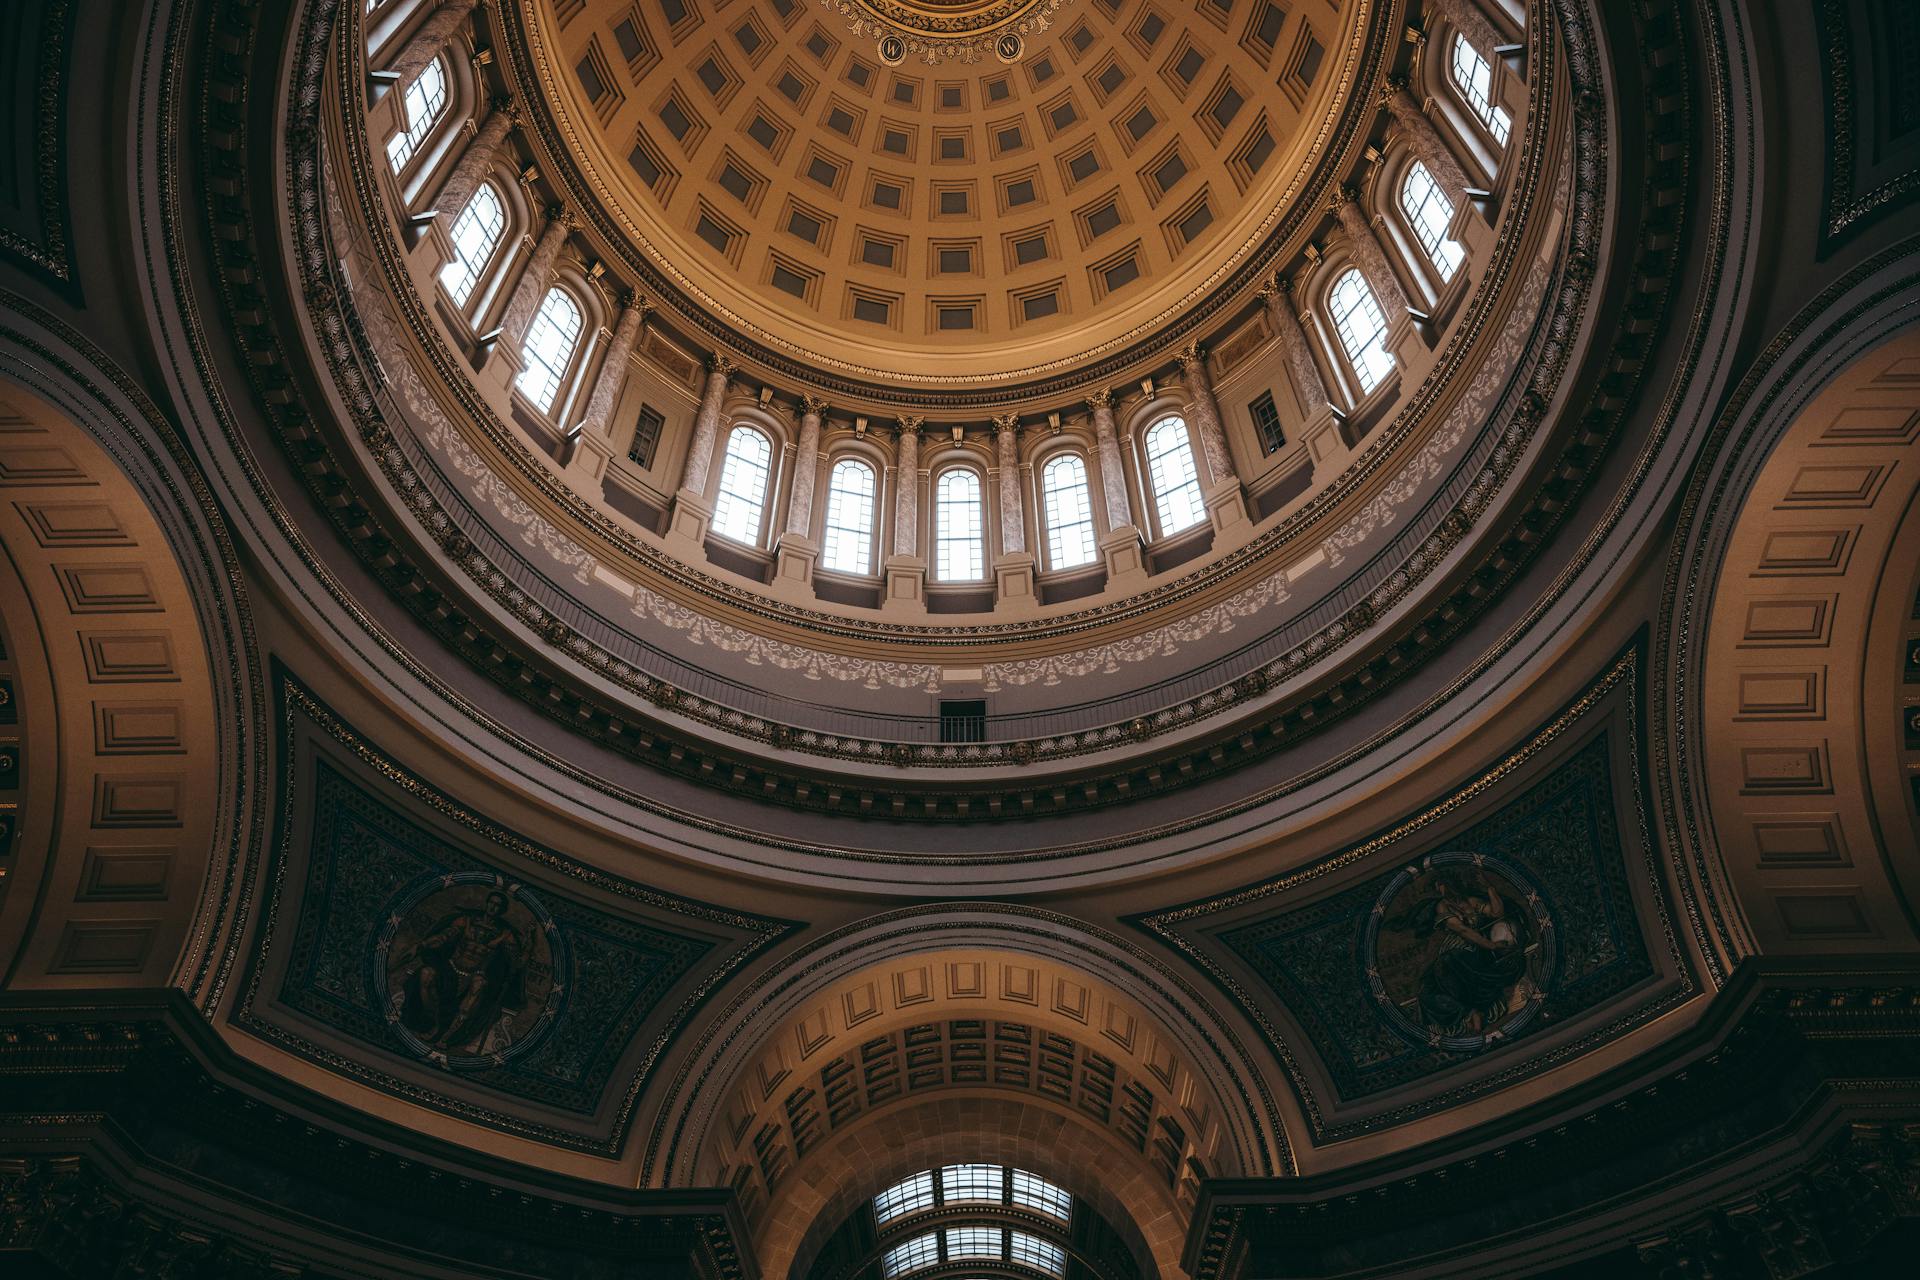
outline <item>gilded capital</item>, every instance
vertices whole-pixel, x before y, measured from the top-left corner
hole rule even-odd
[[[824,398],[810,392],[802,394],[799,403],[803,415],[810,414],[823,417],[829,407],[829,402]]]
[[[1194,368],[1203,364],[1206,353],[1204,348],[1200,346],[1197,340],[1192,340],[1176,351],[1175,358],[1183,369],[1190,371]]]
[[[1089,393],[1086,398],[1087,405],[1093,410],[1110,409],[1113,402],[1112,392],[1109,388],[1101,387]]]
[[[897,418],[898,429],[901,435],[917,434],[924,427],[925,419],[924,415],[902,415]]]
[[[994,415],[993,422],[998,432],[1013,432],[1018,430],[1019,424],[1019,414],[1010,412]]]
[[[706,365],[710,373],[716,373],[728,378],[738,371],[739,366],[726,352],[715,352],[708,357]]]

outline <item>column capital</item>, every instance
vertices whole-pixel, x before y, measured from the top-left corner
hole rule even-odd
[[[1010,412],[994,415],[993,422],[997,432],[1009,433],[1016,432],[1019,427],[1019,414]]]
[[[488,100],[492,111],[505,117],[509,122],[518,123],[521,117],[521,111],[517,101],[512,94],[496,93]]]
[[[799,402],[800,408],[803,416],[808,414],[824,417],[830,406],[828,401],[823,397],[811,392],[802,393]]]
[[[1351,185],[1343,183],[1335,186],[1329,195],[1327,206],[1328,210],[1337,214],[1343,207],[1357,203],[1357,193]]]
[[[724,352],[715,352],[706,357],[705,366],[710,374],[718,374],[729,380],[738,371],[739,367],[732,357]]]
[[[577,223],[577,215],[573,210],[563,203],[556,203],[547,207],[546,213],[551,227],[555,225],[565,229],[572,229]]]
[[[1097,411],[1101,409],[1110,409],[1113,402],[1113,396],[1110,388],[1102,387],[1095,389],[1088,394],[1085,401],[1089,408]]]
[[[1190,372],[1197,368],[1204,370],[1206,351],[1197,340],[1191,340],[1176,351],[1175,358],[1184,370]]]
[[[898,432],[903,437],[915,435],[921,431],[925,423],[925,415],[901,415],[896,418]]]
[[[1411,80],[1403,72],[1387,76],[1383,83],[1380,99],[1381,106],[1389,106],[1398,95],[1411,92]]]

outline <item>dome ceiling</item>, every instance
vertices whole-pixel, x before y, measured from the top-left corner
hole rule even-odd
[[[847,0],[834,7],[789,0],[548,3],[503,16],[522,31],[543,103],[586,183],[636,251],[698,307],[747,338],[817,367],[884,382],[973,384],[1059,373],[1167,328],[1264,251],[1328,146],[1374,6],[1352,2],[1329,14],[1269,3],[1203,3],[1191,12],[1154,0],[908,4]],[[947,31],[1017,36],[1018,50],[943,41]]]

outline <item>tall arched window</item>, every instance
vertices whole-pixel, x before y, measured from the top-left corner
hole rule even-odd
[[[1206,516],[1196,465],[1186,424],[1176,415],[1158,420],[1147,432],[1145,442],[1148,475],[1153,492],[1160,535],[1168,536],[1200,523]]]
[[[937,484],[934,516],[935,532],[935,577],[944,581],[977,581],[985,577],[985,545],[981,498],[981,482],[976,472],[963,467],[954,467],[942,473]]]
[[[1457,31],[1451,47],[1450,75],[1458,92],[1473,113],[1489,131],[1498,145],[1505,147],[1511,130],[1509,116],[1492,99],[1493,80],[1491,67],[1487,59]]]
[[[552,409],[555,396],[576,347],[582,327],[582,315],[577,303],[563,290],[555,286],[546,294],[521,346],[523,366],[515,385],[544,414]]]
[[[714,532],[733,541],[755,546],[759,540],[771,463],[771,444],[764,434],[750,427],[738,426],[729,434],[711,528]]]
[[[401,173],[447,107],[447,78],[444,59],[435,57],[404,89],[401,102],[402,129],[391,138],[388,145],[390,165],[395,173]]]
[[[874,469],[862,460],[848,458],[836,463],[830,474],[822,557],[823,566],[831,571],[863,574],[872,572],[872,553],[876,484]]]
[[[1363,394],[1372,390],[1393,370],[1394,362],[1385,345],[1386,322],[1374,294],[1357,268],[1349,268],[1335,282],[1327,297],[1335,327]]]
[[[454,254],[440,274],[440,281],[455,304],[464,307],[483,270],[500,242],[505,224],[504,207],[498,193],[490,182],[478,187],[449,230]]]
[[[1400,189],[1400,205],[1410,227],[1443,281],[1450,280],[1463,260],[1464,252],[1460,244],[1446,236],[1455,212],[1454,206],[1441,190],[1424,163],[1415,160],[1407,170]]]
[[[1042,502],[1046,523],[1050,569],[1063,569],[1090,563],[1096,556],[1090,494],[1085,464],[1077,454],[1061,452],[1047,462],[1042,471]]]

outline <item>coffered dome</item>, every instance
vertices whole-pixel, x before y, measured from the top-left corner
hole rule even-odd
[[[1383,23],[1365,0],[1330,9],[1265,3],[1178,5],[1099,0],[1038,4],[809,4],[801,0],[681,0],[644,12],[617,0],[543,3],[501,12],[527,59],[528,84],[622,249],[739,337],[827,371],[916,386],[1016,384],[1158,339],[1259,275],[1301,226],[1294,203],[1325,198],[1315,172],[1346,145],[1368,39]],[[1012,59],[983,44],[919,43],[946,30],[1025,33]],[[888,66],[880,43],[895,29],[916,37],[906,60]]]

